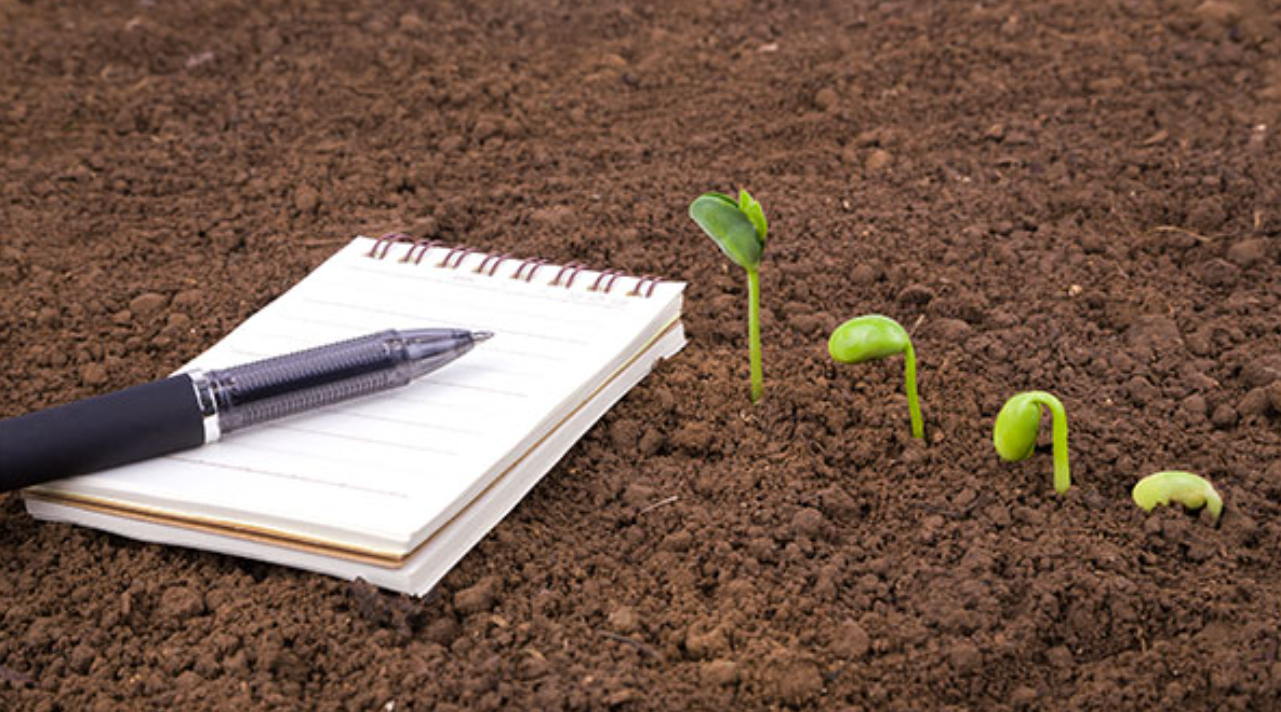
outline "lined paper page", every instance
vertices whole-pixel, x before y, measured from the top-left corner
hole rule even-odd
[[[493,276],[475,273],[486,256],[471,255],[455,268],[436,266],[449,250],[435,248],[418,265],[399,261],[408,246],[396,246],[384,260],[368,256],[374,240],[360,237],[185,368],[225,367],[391,328],[450,327],[492,331],[496,335],[457,361],[401,389],[237,432],[210,446],[53,485],[48,489],[109,499],[114,502],[212,518],[386,552],[407,551],[460,510],[679,315],[680,284],[662,283],[651,298],[624,295],[634,278],[606,293],[590,290],[600,273],[581,272],[571,288],[549,285],[561,268],[544,266],[530,283],[514,277],[519,261],[503,262]]]

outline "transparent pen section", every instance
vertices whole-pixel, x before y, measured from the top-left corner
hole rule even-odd
[[[472,347],[470,332],[459,330],[425,329],[400,331],[391,330],[243,365],[209,372],[208,376],[217,406],[219,426],[223,433],[405,385],[418,376],[451,361]]]

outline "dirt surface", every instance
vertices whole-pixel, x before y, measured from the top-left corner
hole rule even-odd
[[[688,348],[620,402],[426,601],[286,569],[31,521],[17,495],[0,495],[0,708],[8,710],[221,709],[417,710],[590,709],[1078,710],[1275,709],[1281,704],[1281,329],[1281,10],[1275,2],[1138,0],[1003,2],[399,2],[0,2],[0,415],[7,416],[161,376],[211,344],[354,236],[397,229],[491,249],[687,279]],[[772,221],[763,275],[765,399],[748,404],[744,280],[684,214],[696,194],[750,187]],[[1006,396],[1031,387],[1056,392],[1069,408],[1075,487],[1055,496],[1048,449],[1017,465],[1000,462],[990,443],[991,422]],[[910,441],[899,359],[840,367],[826,357],[826,335],[847,317],[883,312],[913,329],[929,442]],[[1171,508],[1145,514],[1128,499],[1134,482],[1156,469],[1190,469],[1211,478],[1228,501],[1221,525]]]

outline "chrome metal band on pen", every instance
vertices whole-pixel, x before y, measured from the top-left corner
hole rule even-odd
[[[186,373],[191,379],[197,405],[199,409],[204,433],[204,442],[207,444],[215,442],[221,438],[221,429],[219,425],[217,402],[213,392],[213,387],[206,373],[200,370],[191,370]]]

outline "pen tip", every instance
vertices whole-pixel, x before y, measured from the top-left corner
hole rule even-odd
[[[494,336],[494,333],[490,331],[474,331],[470,333],[474,343],[482,342],[488,340]]]

